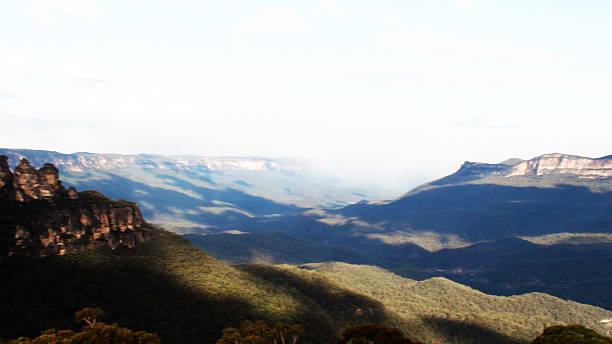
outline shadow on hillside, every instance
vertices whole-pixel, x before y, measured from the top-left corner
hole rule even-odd
[[[229,326],[237,326],[246,319],[267,321],[270,325],[278,321],[303,324],[306,334],[301,343],[325,343],[333,340],[344,327],[358,323],[387,321],[387,314],[383,305],[369,298],[331,285],[321,278],[314,279],[269,266],[242,267],[242,273],[213,259],[177,235],[166,233],[153,240],[134,249],[119,248],[115,251],[105,248],[86,250],[70,256],[38,258],[11,257],[0,264],[0,338],[34,337],[47,328],[76,329],[80,326],[73,321],[74,312],[85,307],[98,307],[107,312],[103,321],[115,322],[124,327],[156,333],[164,343],[214,343],[220,336],[223,329]]]
[[[240,265],[239,269],[290,292],[294,296],[302,301],[305,307],[298,310],[297,317],[303,319],[305,329],[317,332],[315,343],[321,343],[339,337],[339,330],[354,324],[371,323],[390,323],[389,314],[384,305],[376,300],[361,294],[339,287],[323,277],[297,268],[293,271],[288,271],[277,267],[266,265]]]
[[[104,321],[116,322],[124,327],[158,333],[163,343],[179,343],[214,342],[220,335],[223,328],[236,324],[246,318],[261,318],[244,299],[218,296],[196,291],[178,282],[175,277],[155,270],[135,260],[123,261],[107,257],[98,262],[79,262],[57,257],[37,259],[20,257],[9,259],[0,265],[0,274],[3,280],[0,284],[0,338],[15,338],[19,336],[36,336],[46,328],[76,329],[80,326],[73,320],[74,312],[85,307],[99,307],[105,311]]]
[[[286,290],[292,291],[296,297],[306,297],[303,303],[312,305],[319,304],[323,305],[335,318],[319,318],[310,320],[322,323],[326,325],[316,329],[326,334],[323,338],[334,336],[333,328],[344,328],[350,325],[366,323],[384,323],[395,327],[397,323],[404,323],[405,331],[410,338],[410,322],[398,320],[397,316],[390,313],[382,303],[365,295],[340,288],[326,279],[302,270],[300,275],[277,267],[266,265],[243,265],[238,267],[244,271],[279,286],[284,286]],[[481,326],[454,320],[443,319],[431,317],[421,318],[426,328],[421,328],[421,333],[433,338],[444,338],[446,343],[461,343],[484,344],[496,343],[503,344],[518,344],[522,342]],[[315,313],[302,311],[300,317],[307,318],[312,315],[320,316]]]
[[[75,181],[74,185],[78,190],[95,189],[114,199],[129,199],[139,204],[144,217],[150,221],[154,216],[171,219],[175,221],[182,219],[193,223],[195,228],[199,225],[210,225],[225,229],[235,228],[250,219],[246,215],[236,212],[215,213],[202,211],[199,207],[220,207],[214,201],[219,201],[233,204],[236,208],[256,215],[273,214],[285,214],[297,212],[302,209],[296,206],[278,203],[268,199],[251,195],[235,189],[228,189],[218,190],[197,186],[174,176],[158,175],[184,192],[152,186],[110,173],[104,173],[110,179],[90,180],[84,179],[78,174],[73,173],[69,176]]]
[[[286,233],[280,232],[263,232],[261,233],[250,233],[241,235],[225,234],[204,235],[194,234],[187,234],[183,236],[196,246],[201,248],[216,258],[232,264],[264,263],[277,264],[300,264],[316,262],[341,261],[356,264],[371,264],[375,262],[360,251],[350,247],[328,245],[317,242],[296,238]]]
[[[217,200],[231,203],[238,208],[246,210],[256,215],[279,214],[295,213],[303,209],[294,205],[278,203],[269,199],[263,197],[251,195],[236,189],[229,188],[218,190],[197,186],[189,182],[175,176],[161,175],[164,179],[173,181],[174,185],[194,192],[202,196],[207,200]]]
[[[515,238],[507,238],[492,242],[482,243],[465,248],[440,250],[414,263],[433,274],[442,275],[459,283],[467,285],[489,294],[502,295],[514,295],[532,292],[542,292],[562,298],[606,308],[612,310],[612,247],[612,243],[601,243],[576,245],[570,244],[538,245]]]
[[[407,228],[455,234],[470,240],[490,240],[508,236],[544,234],[562,232],[612,232],[612,216],[609,210],[612,206],[612,192],[594,192],[585,186],[561,185],[546,188],[511,186],[488,184],[467,184],[434,188],[410,195],[386,205],[375,205],[359,204],[342,209],[340,213],[345,216],[356,216],[365,221],[372,223],[388,221],[387,229],[398,229]]]
[[[460,342],[461,343],[484,344],[489,344],[493,343],[500,344],[523,344],[527,342],[516,339],[487,328],[478,325],[455,320],[430,317],[423,317],[422,319],[425,323],[433,331],[443,338],[452,338],[450,343]]]

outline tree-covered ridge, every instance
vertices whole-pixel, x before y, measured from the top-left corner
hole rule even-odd
[[[516,238],[505,238],[496,241],[479,243],[465,248],[447,249],[432,253],[412,263],[424,269],[430,274],[440,275],[490,294],[505,295],[512,295],[538,291],[563,298],[597,306],[612,310],[612,294],[610,290],[612,283],[612,244],[604,242],[557,243],[548,245],[537,244]],[[602,235],[594,235],[590,238],[603,239]],[[547,240],[554,241],[554,236],[548,236]]]
[[[314,279],[288,273],[283,269],[265,266],[239,269],[227,265],[211,257],[179,236],[145,224],[141,230],[150,231],[151,240],[134,248],[118,248],[114,250],[102,247],[66,255],[40,258],[12,257],[0,264],[0,271],[3,281],[0,285],[0,338],[35,337],[48,328],[76,330],[71,314],[87,305],[104,309],[107,315],[121,327],[158,334],[163,343],[212,343],[220,337],[223,329],[229,326],[237,326],[245,319],[263,319],[269,323],[284,322],[303,325],[306,333],[301,343],[325,343],[334,339],[341,329],[351,324],[367,322],[390,322],[390,316],[383,305],[371,298],[339,286],[322,276]]]
[[[328,263],[306,266],[349,288],[358,291],[381,301],[390,310],[396,312],[413,325],[410,329],[417,339],[426,342],[430,342],[441,339],[432,336],[439,336],[443,331],[428,329],[422,326],[428,319],[437,318],[469,324],[477,324],[485,328],[505,335],[513,342],[526,342],[535,337],[544,328],[552,325],[577,323],[603,331],[600,320],[612,317],[612,312],[596,307],[563,300],[546,294],[536,293],[507,297],[488,295],[478,291],[443,278],[433,278],[418,282],[413,280],[402,278],[378,267],[353,265],[341,263]],[[441,338],[450,342],[454,338]]]

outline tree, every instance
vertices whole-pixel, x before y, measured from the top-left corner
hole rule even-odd
[[[242,335],[238,329],[231,327],[224,329],[223,332],[222,337],[215,343],[218,344],[243,344],[244,342]]]
[[[254,321],[246,320],[241,323],[240,329],[230,327],[223,330],[222,337],[215,343],[220,344],[296,344],[298,338],[303,335],[304,331],[301,325],[292,325],[282,322],[277,323],[271,330],[262,320]]]
[[[298,338],[304,334],[304,330],[302,326],[300,325],[291,325],[289,329],[288,333],[292,340],[292,344],[296,344]]]
[[[260,320],[253,322],[249,320],[246,320],[241,323],[241,332],[244,337],[250,337],[255,336],[265,338],[266,334],[269,330],[268,327],[264,321]]]
[[[612,344],[612,338],[601,335],[593,330],[592,330],[580,325],[568,325],[564,326],[558,325],[544,329],[543,333],[532,341],[532,344]]]
[[[104,315],[104,311],[99,308],[91,308],[87,307],[75,313],[75,320],[78,322],[83,322],[87,323],[87,326],[92,327],[96,326],[97,319]]]
[[[283,322],[278,322],[272,330],[270,331],[272,336],[273,343],[276,344],[280,342],[282,344],[286,344],[286,337],[288,337],[288,333],[290,326],[287,324]]]
[[[380,324],[363,324],[349,327],[344,330],[340,339],[336,341],[336,344],[418,344],[404,337],[404,333],[399,329],[390,327]]]
[[[109,344],[113,343],[132,344],[161,344],[157,335],[141,331],[134,331],[130,329],[120,327],[116,324],[109,325],[104,323],[99,322],[92,326],[87,326],[83,328],[82,332],[75,333],[69,330],[59,330],[51,329],[43,331],[40,336],[33,339],[25,338],[20,338],[9,342],[9,344]]]

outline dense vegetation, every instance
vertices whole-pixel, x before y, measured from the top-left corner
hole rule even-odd
[[[33,337],[50,328],[77,330],[71,314],[87,305],[104,309],[108,317],[122,327],[158,334],[163,343],[211,343],[220,337],[223,329],[229,326],[236,326],[246,319],[262,319],[272,323],[280,321],[303,325],[306,333],[301,343],[324,343],[336,337],[341,329],[351,324],[367,322],[390,322],[390,316],[383,305],[373,299],[335,285],[323,277],[308,277],[292,274],[282,269],[271,267],[257,267],[236,269],[214,259],[179,236],[154,228],[146,228],[156,233],[152,240],[133,249],[119,248],[115,250],[98,248],[60,257],[33,258],[23,257],[11,257],[0,264],[0,338]]]
[[[576,235],[563,239],[572,243],[557,243],[552,236],[533,239],[548,245],[535,244],[518,238],[507,238],[456,249],[446,249],[435,252],[427,252],[412,245],[387,245],[377,240],[350,237],[332,246],[309,240],[301,239],[285,233],[253,233],[241,235],[222,234],[216,235],[190,235],[186,236],[193,244],[202,248],[216,257],[231,263],[260,262],[297,264],[312,262],[341,261],[349,263],[378,265],[410,278],[421,279],[437,276],[442,276],[491,294],[512,295],[538,291],[580,302],[612,309],[612,292],[608,292],[612,282],[612,243],[606,242],[608,236],[596,235]]]
[[[442,278],[433,278],[420,282],[400,277],[378,267],[351,265],[343,263],[309,264],[305,268],[312,269],[345,286],[380,300],[390,310],[402,316],[408,325],[403,328],[415,338],[426,343],[441,342],[461,342],[472,336],[475,343],[510,343],[527,342],[536,336],[543,328],[556,324],[578,323],[602,330],[600,320],[612,317],[612,312],[599,308],[559,299],[545,294],[535,293],[509,297],[492,296]],[[479,325],[474,328],[470,329],[470,325]],[[457,327],[450,327],[453,322]]]
[[[551,245],[538,245],[516,238],[510,238],[492,242],[482,243],[464,248],[443,250],[429,254],[421,259],[413,260],[413,264],[425,269],[428,274],[441,275],[491,294],[508,295],[537,291],[554,295],[563,298],[612,309],[612,243],[561,244]],[[405,275],[411,275],[413,271],[405,271]]]

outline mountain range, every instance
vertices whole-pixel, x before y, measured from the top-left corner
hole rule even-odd
[[[30,336],[47,327],[71,327],[67,315],[85,306],[100,306],[122,325],[157,333],[164,342],[214,341],[223,327],[234,325],[245,319],[281,320],[302,323],[307,331],[305,342],[328,342],[338,335],[341,328],[357,322],[381,322],[402,328],[413,338],[427,342],[480,343],[524,343],[538,334],[544,327],[556,324],[579,323],[605,332],[599,320],[612,317],[609,311],[536,293],[510,297],[490,296],[444,278],[436,277],[418,281],[404,278],[376,266],[339,263],[310,263],[299,266],[247,265],[232,267],[211,257],[176,235],[150,225],[143,219],[136,203],[112,200],[95,191],[77,192],[75,188],[66,189],[61,182],[58,169],[50,163],[36,169],[23,159],[11,173],[7,157],[0,157],[0,194],[2,198],[2,274],[3,278],[1,328],[3,337]],[[526,259],[542,262],[565,257],[565,267],[577,266],[566,259],[590,259],[597,250],[604,260],[610,250],[605,241],[608,237],[601,233],[575,236],[561,234],[518,239],[502,239],[464,247],[430,252],[411,243],[410,255],[396,265],[401,270],[408,261],[415,266],[411,271],[455,273],[467,265],[473,271],[483,271],[491,264],[506,267],[520,283],[520,270],[508,263],[519,264]],[[210,247],[237,263],[254,257],[229,254],[234,251],[248,251],[259,256],[259,263],[342,260],[370,263],[380,259],[362,238],[336,245],[296,238],[284,232],[247,233],[232,231],[224,234],[191,235],[190,239],[201,246],[210,238],[218,240]],[[311,210],[287,216],[293,221],[302,218],[329,226],[350,226],[356,219],[344,220],[343,210]],[[595,272],[578,266],[575,272],[583,275]],[[142,314],[142,307],[153,307],[157,312]],[[405,254],[403,243],[391,255]],[[381,245],[392,246],[382,240],[366,238]],[[549,249],[542,257],[539,245]],[[605,282],[606,272],[599,275]]]
[[[243,319],[304,323],[307,343],[330,342],[344,326],[362,322],[380,322],[401,328],[412,338],[425,342],[476,343],[526,343],[545,327],[556,324],[577,323],[606,332],[600,320],[612,318],[611,312],[565,299],[612,309],[612,203],[611,156],[595,159],[553,154],[525,161],[515,159],[499,164],[466,163],[454,174],[419,187],[391,201],[362,202],[342,207],[305,208],[238,191],[247,206],[255,206],[260,212],[253,211],[238,220],[230,218],[239,208],[218,202],[228,189],[191,188],[208,197],[213,193],[216,208],[231,207],[184,237],[226,262],[247,265],[228,266],[178,236],[147,224],[148,213],[129,201],[113,201],[100,193],[63,188],[56,168],[29,157],[10,172],[9,159],[2,163],[2,193],[6,207],[2,214],[3,250],[2,275],[6,281],[2,291],[1,337],[32,336],[46,327],[71,327],[69,314],[88,305],[104,308],[120,325],[158,333],[163,342],[215,341],[223,327],[236,326]],[[93,189],[98,184],[121,193],[144,194],[145,189],[163,205],[164,189],[93,167],[83,171]],[[36,221],[16,223],[19,212],[35,214]],[[120,236],[133,232],[140,240],[125,240]],[[73,214],[90,214],[94,217],[80,221]],[[143,306],[161,310],[142,315]],[[30,241],[12,239],[18,231]],[[184,182],[183,175],[170,184],[177,186]],[[519,295],[510,297],[486,295],[482,291],[500,295]],[[186,193],[171,189],[172,195]]]
[[[178,233],[207,233],[222,229],[236,228],[243,222],[253,217],[274,216],[293,213],[314,207],[338,207],[366,199],[375,199],[392,196],[390,192],[374,186],[366,187],[348,184],[318,172],[305,162],[293,159],[276,159],[253,157],[168,156],[147,154],[131,155],[86,153],[86,152],[67,154],[49,151],[18,149],[0,149],[0,155],[8,156],[9,167],[13,168],[25,157],[33,166],[40,167],[50,162],[61,172],[63,181],[68,185],[84,190],[91,189],[97,190],[112,198],[128,199],[138,203],[144,216],[151,222]]]

